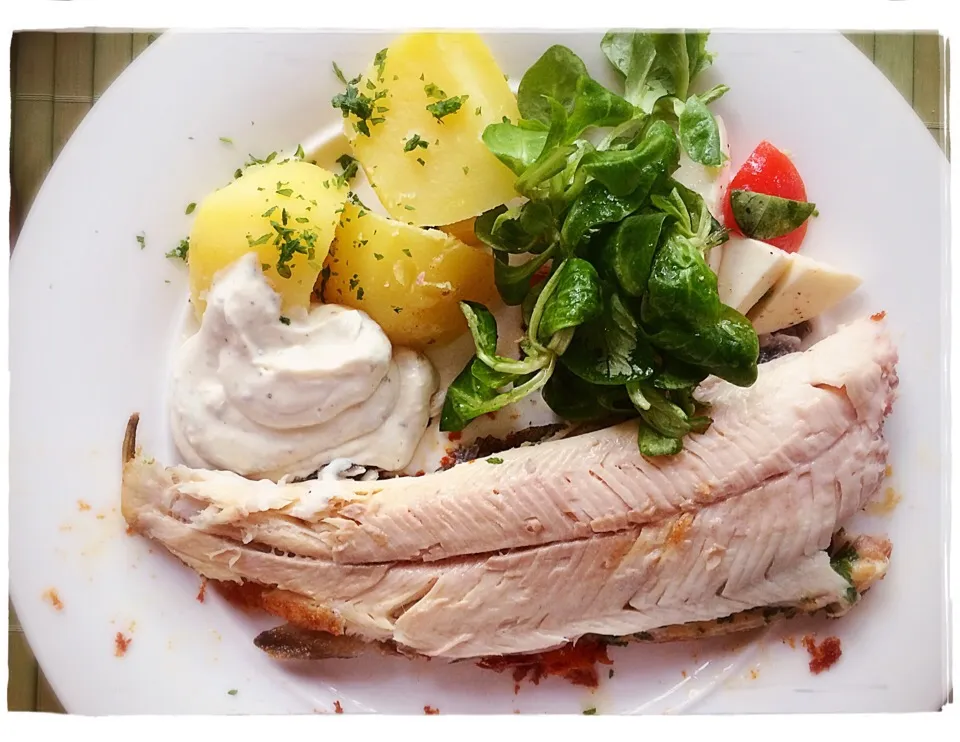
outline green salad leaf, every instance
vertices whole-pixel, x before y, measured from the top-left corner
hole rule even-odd
[[[647,77],[656,56],[656,49],[650,34],[634,32],[611,31],[606,34],[601,43],[601,49],[610,62],[625,78],[625,99],[637,106],[642,99]]]
[[[482,133],[487,149],[515,174],[515,190],[524,200],[491,208],[475,219],[474,234],[494,252],[494,278],[501,297],[508,306],[519,306],[525,329],[516,358],[499,355],[496,319],[484,305],[461,303],[477,351],[448,390],[441,420],[442,430],[460,430],[471,420],[540,390],[549,407],[564,420],[589,421],[638,418],[638,447],[643,456],[670,456],[682,450],[684,437],[704,432],[711,423],[708,407],[696,401],[695,390],[711,373],[743,386],[754,383],[760,344],[748,320],[720,300],[716,278],[705,257],[727,238],[727,231],[711,212],[700,195],[674,179],[682,153],[702,165],[715,168],[724,162],[717,121],[707,107],[729,90],[722,83],[698,94],[693,87],[697,76],[712,63],[705,33],[652,33],[613,30],[603,37],[601,50],[623,79],[623,90],[612,91],[591,77],[582,59],[565,46],[551,46],[522,77],[517,97],[521,119],[491,124]],[[796,208],[753,200],[748,211],[761,231],[797,218]],[[602,129],[587,139],[585,131]]]
[[[724,158],[721,148],[719,128],[713,115],[698,96],[692,95],[685,103],[679,117],[679,135],[682,146],[692,160],[701,164],[713,167],[718,167],[723,164]]]
[[[621,221],[605,242],[602,249],[602,261],[607,270],[617,281],[622,291],[629,296],[641,298],[646,291],[654,257],[658,248],[660,237],[667,215],[661,212],[653,212],[644,214],[630,216]]]
[[[485,128],[482,137],[484,143],[493,154],[516,174],[520,175],[537,159],[544,148],[548,133],[548,127],[538,120],[522,120],[516,124],[505,122],[491,124]]]
[[[548,340],[559,331],[578,326],[595,318],[601,313],[601,289],[599,276],[593,265],[586,260],[572,258],[564,261],[558,271],[558,276],[555,289],[545,304],[539,327],[539,338]]]
[[[585,74],[577,80],[573,107],[568,119],[566,136],[568,140],[574,139],[590,127],[601,127],[616,126],[632,119],[635,114],[635,108],[623,98],[613,93]]]
[[[803,224],[816,210],[815,204],[742,190],[732,190],[730,197],[732,212],[737,224],[746,236],[761,240],[769,240],[789,234]]]
[[[551,374],[553,362],[525,382],[514,384],[520,379],[519,375],[495,372],[478,358],[474,357],[464,368],[447,390],[439,427],[442,432],[460,431],[474,418],[496,411],[516,402],[541,388]]]
[[[599,317],[584,326],[583,331],[575,334],[572,342],[561,360],[568,369],[585,381],[599,385],[619,385],[653,376],[656,368],[656,356],[653,348],[644,336],[634,315],[612,287],[607,287],[604,298],[603,310]]]
[[[522,304],[531,289],[531,279],[538,270],[554,257],[558,245],[554,244],[545,251],[521,264],[511,266],[508,256],[502,252],[494,252],[494,276],[497,289],[505,304],[513,306]]]
[[[681,452],[683,448],[683,443],[682,439],[667,437],[655,430],[644,421],[640,420],[638,426],[638,447],[642,455],[653,458],[658,457],[675,455]]]
[[[589,77],[586,67],[582,60],[568,48],[561,45],[553,45],[526,71],[519,84],[517,98],[518,107],[523,119],[535,119],[549,125],[552,118],[551,107],[546,99],[551,98],[560,103],[567,111],[571,111],[577,94],[577,84],[581,77]]]

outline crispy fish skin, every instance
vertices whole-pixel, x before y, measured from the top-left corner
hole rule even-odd
[[[158,540],[191,567],[210,579],[261,582],[275,598],[271,611],[292,621],[285,606],[297,601],[327,622],[309,628],[395,644],[402,650],[451,659],[543,651],[591,634],[622,636],[702,623],[768,606],[838,604],[851,583],[832,569],[826,550],[838,526],[878,494],[888,455],[881,428],[896,392],[896,352],[880,319],[855,322],[807,351],[764,364],[757,384],[746,391],[714,380],[703,385],[703,397],[713,405],[714,424],[706,434],[689,438],[684,452],[668,460],[645,460],[636,452],[635,423],[501,454],[503,465],[463,464],[436,475],[371,483],[255,483],[228,473],[162,467],[134,456],[124,463],[123,512],[132,528]]]

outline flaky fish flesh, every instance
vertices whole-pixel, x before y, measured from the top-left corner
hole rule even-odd
[[[881,315],[848,324],[809,349],[762,364],[756,384],[743,389],[711,377],[697,391],[715,421],[704,434],[687,436],[681,454],[649,460],[638,453],[636,423],[627,422],[597,431],[514,449],[425,476],[373,481],[252,482],[232,473],[163,466],[135,450],[136,417],[131,419],[124,451],[122,509],[130,528],[157,541],[205,578],[256,585],[258,605],[291,624],[259,638],[258,645],[278,656],[353,656],[361,640],[407,653],[454,659],[541,652],[590,636],[664,640],[692,638],[762,625],[774,616],[821,610],[840,615],[886,572],[891,546],[884,538],[861,537],[838,544],[835,537],[847,519],[874,499],[883,487],[888,451],[882,429],[895,397],[897,352]],[[318,650],[311,652],[311,632],[322,632]]]

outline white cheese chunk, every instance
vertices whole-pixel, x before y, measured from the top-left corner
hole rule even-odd
[[[722,258],[718,274],[718,290],[721,301],[745,315],[788,269],[790,261],[788,254],[781,250],[754,239],[732,236],[722,247]]]
[[[765,334],[789,327],[813,318],[836,305],[855,290],[862,283],[859,277],[838,270],[800,254],[791,254],[789,258],[789,267],[771,289],[747,314],[758,334]]]

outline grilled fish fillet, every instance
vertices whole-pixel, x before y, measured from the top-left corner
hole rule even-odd
[[[746,390],[712,378],[702,385],[698,397],[712,405],[713,424],[705,434],[687,437],[684,451],[668,459],[645,460],[637,451],[635,423],[513,450],[426,476],[373,482],[250,482],[231,473],[162,466],[135,453],[129,435],[123,473],[122,512],[133,529],[157,541],[206,578],[265,585],[262,606],[300,627],[390,644],[406,652],[453,659],[544,651],[589,635],[621,636],[722,618],[760,607],[842,604],[852,583],[832,566],[827,549],[843,522],[873,499],[882,487],[888,450],[881,429],[895,397],[897,353],[881,316],[856,321],[807,350],[763,364],[757,382]]]

